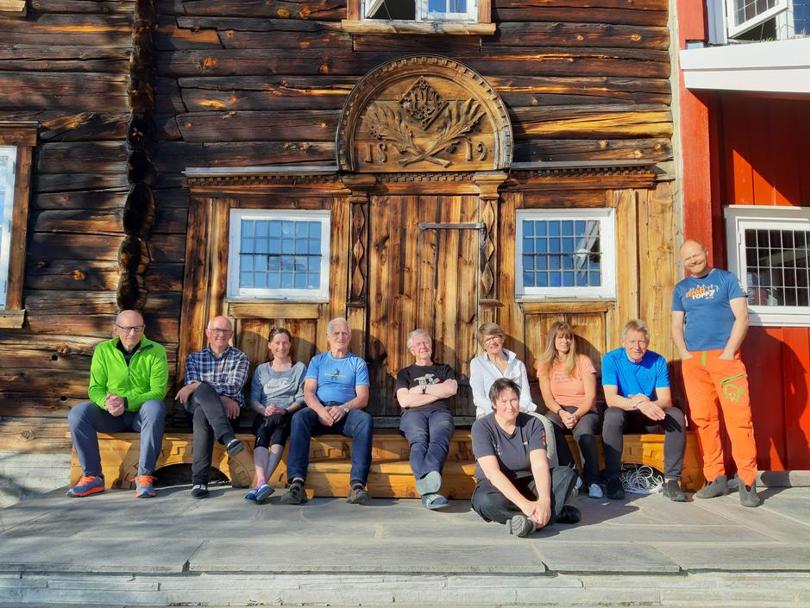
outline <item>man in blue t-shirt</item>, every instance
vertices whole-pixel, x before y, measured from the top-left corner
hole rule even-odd
[[[602,382],[608,407],[605,413],[603,425],[603,438],[607,484],[607,496],[611,499],[623,499],[625,495],[620,478],[624,431],[639,432],[661,432],[661,426],[664,432],[665,480],[663,490],[664,495],[676,502],[684,502],[686,497],[679,484],[681,474],[685,444],[685,418],[682,411],[672,405],[666,360],[659,354],[648,350],[649,330],[642,320],[637,319],[627,322],[622,331],[622,346],[605,354],[602,360]]]
[[[732,273],[708,266],[706,249],[698,241],[688,240],[680,248],[681,259],[689,276],[676,285],[673,292],[672,315],[673,339],[681,355],[683,378],[692,419],[696,426],[703,459],[703,471],[707,484],[694,495],[698,498],[714,498],[727,493],[727,479],[720,430],[720,409],[723,416],[739,478],[739,499],[743,506],[755,507],[761,503],[756,490],[756,453],[746,369],[739,354],[748,326],[747,296]]]
[[[366,485],[371,459],[372,431],[372,418],[365,410],[369,397],[369,375],[365,360],[349,352],[351,332],[345,318],[337,318],[330,321],[327,326],[328,351],[312,358],[305,376],[304,395],[307,406],[294,414],[291,422],[290,445],[288,456],[287,471],[290,488],[280,501],[285,504],[300,504],[307,502],[304,487],[309,460],[310,441],[313,436],[329,433],[340,433],[352,439],[349,504],[365,504],[369,499]]]

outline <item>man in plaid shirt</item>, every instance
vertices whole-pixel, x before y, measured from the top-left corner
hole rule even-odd
[[[186,364],[185,386],[177,393],[176,399],[183,403],[193,422],[192,497],[203,498],[207,496],[213,449],[215,439],[225,445],[228,453],[232,487],[247,487],[251,482],[253,466],[252,460],[246,451],[244,443],[235,436],[241,409],[244,405],[243,387],[247,379],[249,360],[243,352],[229,344],[233,331],[229,318],[218,316],[209,321],[206,331],[209,346],[189,355]]]

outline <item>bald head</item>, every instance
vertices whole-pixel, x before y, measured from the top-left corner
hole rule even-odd
[[[133,351],[139,344],[143,336],[144,328],[144,319],[139,311],[128,309],[120,312],[116,318],[114,326],[114,334],[120,338],[122,344],[127,351]]]
[[[684,242],[680,249],[680,257],[685,269],[690,275],[698,277],[705,276],[711,269],[707,262],[708,253],[703,244],[696,240],[689,239]]]

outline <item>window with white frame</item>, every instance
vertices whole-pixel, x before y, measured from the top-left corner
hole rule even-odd
[[[801,207],[771,207],[743,205],[732,205],[725,209],[728,249],[729,269],[737,275],[748,296],[750,324],[763,326],[810,326],[810,209]]]
[[[231,299],[285,299],[307,301],[328,301],[330,218],[330,211],[293,211],[236,209],[231,211],[229,245],[228,294]]]
[[[414,21],[418,22],[441,21],[477,21],[478,13],[477,0],[363,0],[363,19]]]
[[[615,298],[615,222],[613,209],[543,209],[539,210],[523,210],[517,212],[516,249],[516,293],[518,297],[589,298]]]
[[[11,249],[12,223],[14,200],[17,146],[0,146],[0,309],[5,309],[7,300]]]
[[[734,37],[762,24],[787,8],[788,0],[726,0],[726,5],[729,37]]]

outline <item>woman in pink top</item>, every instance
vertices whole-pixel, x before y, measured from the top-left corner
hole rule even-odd
[[[587,355],[577,353],[577,339],[568,323],[558,321],[552,324],[549,330],[546,348],[538,363],[537,372],[541,393],[548,410],[547,416],[562,432],[554,434],[562,439],[557,449],[560,466],[573,463],[565,463],[566,455],[570,455],[564,435],[571,432],[579,447],[582,458],[584,482],[590,497],[603,498],[603,492],[599,483],[598,454],[595,437],[600,427],[599,415],[596,408],[596,371],[592,362]]]

